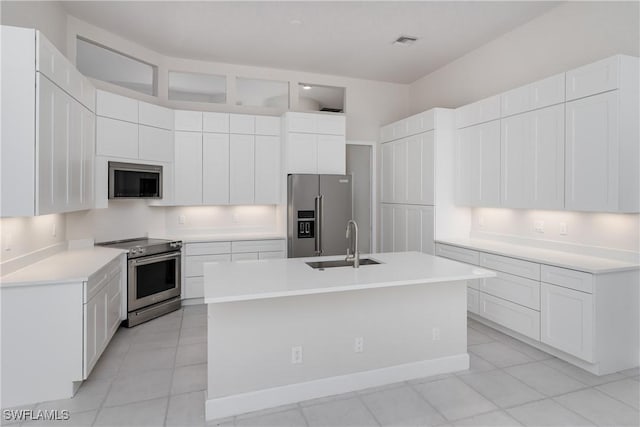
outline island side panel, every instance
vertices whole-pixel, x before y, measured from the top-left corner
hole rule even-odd
[[[208,304],[208,401],[220,398],[306,382],[436,359],[440,360],[437,369],[446,370],[464,369],[468,367],[466,332],[466,281],[416,285],[226,303]],[[293,346],[303,346],[303,363],[291,364]],[[364,337],[364,350],[361,354],[354,351],[355,337]],[[447,361],[449,357],[456,361],[457,367],[447,368]],[[426,369],[415,377],[433,374],[432,370]],[[434,341],[434,328],[439,329],[439,335]],[[279,391],[271,389],[271,396]]]

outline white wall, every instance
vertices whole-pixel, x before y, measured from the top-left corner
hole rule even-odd
[[[32,28],[38,29],[64,54],[66,54],[67,39],[66,35],[67,27],[67,15],[58,1],[3,1],[0,4],[0,22],[4,25]]]
[[[561,5],[433,72],[410,85],[410,109],[412,114],[436,107],[447,107],[454,108],[569,69],[618,53],[640,56],[640,3],[636,2],[569,2]]]
[[[255,206],[212,206],[190,207],[174,207],[165,209],[166,230],[168,234],[173,234],[180,236],[196,233],[219,233],[223,234],[240,233],[274,233],[283,232],[278,221],[280,217],[276,205],[257,205]],[[179,216],[184,216],[185,224],[179,224]]]

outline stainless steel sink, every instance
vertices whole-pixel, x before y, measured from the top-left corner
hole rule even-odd
[[[344,260],[334,260],[332,261],[323,261],[307,262],[305,263],[314,269],[320,269],[340,267],[353,267],[353,260],[346,261]],[[382,264],[375,260],[368,258],[360,259],[360,266]]]

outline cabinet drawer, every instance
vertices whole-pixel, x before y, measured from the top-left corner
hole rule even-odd
[[[270,240],[248,241],[235,241],[231,243],[231,253],[261,252],[280,251],[285,251],[285,240],[281,240]]]
[[[579,98],[600,93],[618,88],[619,84],[619,56],[615,56],[570,71],[566,73],[566,100],[568,101]]]
[[[574,270],[566,269],[552,266],[542,265],[541,268],[541,281],[588,293],[593,293],[593,278],[592,274],[587,273]]]
[[[187,277],[185,280],[183,292],[183,298],[187,299],[192,298],[200,298],[204,297],[204,279],[201,275],[200,277]]]
[[[138,121],[141,124],[169,130],[173,130],[174,122],[173,110],[144,102],[139,102]]]
[[[467,291],[467,310],[472,313],[477,314],[478,314],[479,308],[479,293],[476,289],[468,288]]]
[[[487,278],[480,280],[480,290],[491,295],[522,305],[535,310],[540,310],[540,282],[500,272],[497,272],[497,276],[492,278]]]
[[[231,242],[197,242],[193,243],[187,243],[185,252],[187,256],[194,255],[205,255],[222,254],[226,254],[231,253]]]
[[[536,311],[508,301],[480,292],[479,305],[479,315],[503,326],[536,340],[540,340],[540,313]]]
[[[481,251],[479,258],[479,265],[491,269],[535,280],[540,280],[540,266],[539,264],[512,258],[498,255],[483,253]]]
[[[439,256],[474,265],[478,265],[479,261],[479,253],[475,251],[463,248],[438,243],[436,246],[436,255]]]
[[[250,252],[246,253],[235,253],[231,255],[231,261],[252,260],[258,260],[258,253],[256,252]]]
[[[275,136],[280,135],[281,122],[279,117],[265,116],[255,116],[255,135],[270,135]]]
[[[83,302],[86,303],[90,300],[108,283],[114,280],[118,280],[117,276],[121,275],[121,258],[119,256],[90,276],[87,282],[86,282]]]
[[[276,251],[272,252],[260,252],[258,255],[258,259],[282,259],[286,258],[286,256],[285,251]]]
[[[185,272],[185,277],[192,277],[203,276],[203,264],[209,262],[224,262],[232,260],[230,254],[221,254],[217,255],[194,255],[186,257]]]
[[[128,158],[133,159],[138,159],[138,125],[124,121],[101,117],[97,117],[96,130],[96,155]]]
[[[138,124],[138,101],[130,98],[98,90],[96,97],[96,115],[126,121]]]

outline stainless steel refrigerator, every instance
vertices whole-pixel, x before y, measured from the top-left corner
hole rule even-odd
[[[328,255],[345,255],[348,244],[345,233],[347,223],[352,217],[352,180],[350,175],[290,174],[288,178],[288,258]]]

